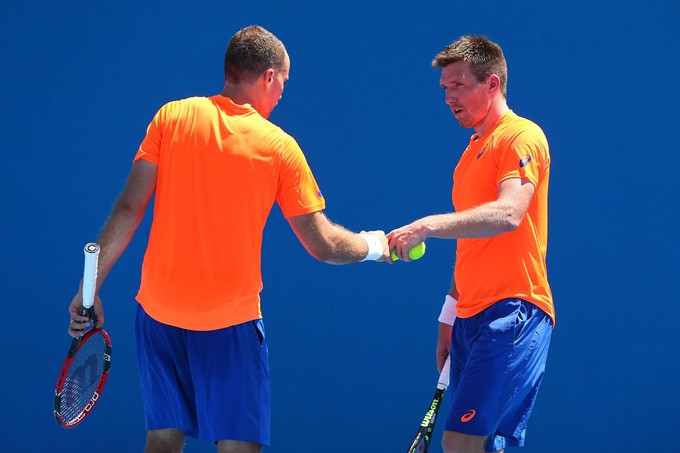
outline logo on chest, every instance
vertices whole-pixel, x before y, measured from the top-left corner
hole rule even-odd
[[[483,147],[477,156],[476,159],[479,159],[487,148],[488,144],[488,143],[489,142],[485,143]]]

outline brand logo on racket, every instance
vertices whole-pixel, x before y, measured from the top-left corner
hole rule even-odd
[[[68,423],[74,426],[81,422],[89,413],[93,408],[99,398],[99,394],[96,392],[94,392],[93,396],[82,411],[73,420]]]
[[[434,400],[431,405],[430,409],[427,412],[421,424],[422,427],[426,427],[431,423],[433,422],[438,410],[439,402],[438,400]]]
[[[477,412],[473,409],[472,409],[468,411],[460,417],[461,422],[466,423],[473,419],[475,417],[476,413]]]

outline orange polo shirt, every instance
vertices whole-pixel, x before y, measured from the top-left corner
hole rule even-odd
[[[548,191],[550,171],[550,157],[547,139],[538,125],[509,111],[496,124],[494,128],[481,137],[473,135],[454,172],[453,181],[452,200],[456,211],[462,211],[498,199],[499,184],[506,179],[519,178],[530,181],[535,186],[535,193],[522,221],[517,230],[488,238],[457,240],[455,283],[460,295],[457,307],[457,316],[464,318],[471,317],[498,301],[507,298],[522,298],[538,306],[555,321],[555,313],[552,295],[548,281],[546,264],[548,213]]]
[[[286,218],[325,209],[325,201],[300,148],[294,139],[258,114],[252,107],[234,104],[229,98],[218,95],[210,97],[196,97],[167,103],[157,112],[135,157],[149,161],[159,166],[151,230],[142,268],[141,283],[137,299],[151,317],[163,323],[192,330],[212,330],[261,318],[259,294],[262,290],[261,253],[263,228],[275,200]]]

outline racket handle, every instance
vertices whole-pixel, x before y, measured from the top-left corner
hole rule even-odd
[[[448,387],[450,378],[450,360],[451,358],[449,354],[446,359],[441,372],[438,383],[437,388],[445,390]]]
[[[100,250],[99,244],[93,243],[87,243],[84,248],[85,261],[84,265],[83,282],[83,313],[90,310],[94,303],[94,298],[96,287],[98,258]]]

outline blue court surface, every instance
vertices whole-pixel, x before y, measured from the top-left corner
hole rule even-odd
[[[41,1],[8,3],[0,16],[0,86],[2,102],[0,145],[4,158],[0,192],[4,315],[0,320],[2,452],[68,452],[87,447],[99,452],[142,451],[145,437],[133,337],[134,302],[150,214],[102,288],[108,330],[113,340],[113,360],[108,385],[92,416],[72,431],[58,427],[52,416],[53,388],[69,343],[67,306],[79,286],[83,244],[95,239],[124,183],[134,154],[156,109],[171,99],[219,93],[223,84],[223,54],[230,36],[245,25],[261,24],[284,41],[292,59],[290,81],[271,119],[298,140],[327,199],[327,216],[348,228],[390,230],[425,215],[451,211],[451,173],[472,132],[459,128],[444,102],[438,71],[429,67],[433,55],[464,33],[485,34],[502,45],[509,64],[508,104],[517,113],[541,124],[550,142],[552,158],[548,265],[558,315],[545,379],[527,434],[526,453],[665,452],[676,425],[680,394],[676,381],[679,258],[676,218],[680,160],[676,141],[680,42],[680,4],[674,0],[618,2],[544,2],[372,1],[280,2],[276,1],[56,2]],[[455,241],[429,240],[425,257],[413,263],[363,263],[342,267],[325,265],[308,256],[284,220],[275,206],[265,232],[262,300],[271,358],[273,419],[271,452],[405,452],[431,399],[437,379],[434,358],[438,312],[450,282]],[[215,447],[190,440],[186,452],[211,452]],[[443,420],[439,419],[432,451],[438,453]]]

